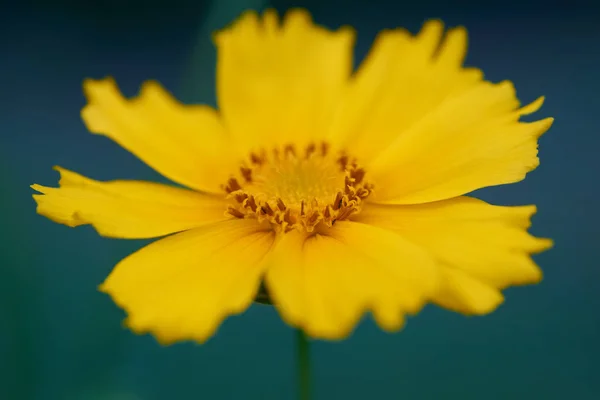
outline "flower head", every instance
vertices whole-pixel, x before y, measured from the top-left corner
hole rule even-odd
[[[538,164],[536,139],[550,127],[552,118],[525,124],[519,117],[538,111],[544,99],[522,107],[510,82],[492,83],[484,80],[480,70],[461,66],[467,48],[465,29],[444,30],[441,21],[428,21],[415,37],[402,29],[381,32],[368,56],[356,72],[352,72],[353,30],[346,28],[333,31],[314,25],[306,11],[294,10],[280,20],[274,12],[246,13],[231,26],[216,34],[218,111],[205,105],[187,106],[178,102],[155,82],[144,83],[138,98],[124,99],[112,79],[84,82],[88,103],[81,114],[90,131],[111,138],[169,179],[189,189],[138,181],[96,181],[60,168],[59,189],[33,185],[38,213],[67,226],[92,225],[102,236],[122,238],[153,238],[167,235],[121,261],[100,288],[128,313],[127,325],[136,332],[151,332],[163,343],[191,339],[202,342],[211,336],[225,317],[247,309],[263,284],[284,320],[316,338],[344,338],[367,310],[384,330],[399,330],[406,315],[416,313],[428,302],[469,315],[491,313],[503,300],[501,290],[511,285],[536,283],[542,274],[529,255],[550,248],[551,240],[534,238],[527,231],[535,206],[497,207],[464,195],[479,188],[521,181]]]

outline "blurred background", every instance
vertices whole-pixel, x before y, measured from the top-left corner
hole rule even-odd
[[[600,399],[600,273],[597,250],[600,239],[599,161],[600,135],[599,110],[600,6],[552,1],[401,1],[176,0],[87,0],[3,1],[0,10],[0,368],[0,400],[82,400],[295,399],[293,333],[270,307],[256,305],[243,315],[228,319],[213,339],[203,346],[186,343],[162,348],[149,336],[137,337],[120,326],[124,313],[96,289],[117,262],[146,242],[101,239],[90,227],[71,229],[36,215],[30,183],[54,185],[58,175],[50,168],[57,164],[97,179],[129,178],[162,181],[161,177],[111,141],[87,133],[78,113],[84,103],[81,87],[83,78],[113,75],[126,94],[135,95],[142,80],[157,79],[184,101],[214,103],[214,52],[209,35],[246,9],[307,7],[318,22],[333,28],[347,23],[358,28],[357,60],[363,57],[378,30],[403,26],[415,32],[426,18],[441,17],[449,26],[466,25],[471,35],[468,63],[482,68],[490,80],[513,79],[521,99],[527,103],[543,93],[548,99],[539,116],[555,116],[556,123],[540,142],[541,167],[520,184],[480,191],[480,197],[498,204],[537,204],[540,212],[534,219],[533,234],[555,238],[556,248],[536,258],[545,271],[545,280],[538,286],[508,290],[506,303],[494,314],[481,318],[467,318],[429,306],[400,333],[391,336],[378,330],[370,319],[363,321],[351,338],[341,343],[317,342],[313,345],[315,399],[459,399],[463,400],[528,399]]]

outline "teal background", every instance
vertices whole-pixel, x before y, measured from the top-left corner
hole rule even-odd
[[[358,28],[357,57],[363,57],[378,30],[403,25],[414,32],[426,18],[439,17],[450,25],[467,25],[471,39],[468,63],[482,68],[490,80],[512,79],[524,103],[544,94],[548,99],[539,116],[555,116],[556,123],[540,142],[541,166],[520,184],[483,190],[478,195],[497,204],[538,204],[532,232],[556,239],[556,248],[536,258],[546,272],[541,285],[507,290],[506,303],[494,314],[481,318],[467,318],[429,306],[399,334],[389,335],[379,331],[370,319],[363,321],[350,339],[339,343],[313,342],[315,399],[455,399],[468,400],[525,399],[600,399],[600,291],[597,249],[600,237],[599,186],[600,102],[598,6],[574,2],[567,6],[557,2],[467,2],[303,1],[224,0],[212,3],[187,0],[81,2],[62,0],[3,3],[0,18],[0,400],[294,399],[294,334],[268,306],[254,306],[244,314],[227,320],[213,339],[203,346],[186,343],[161,348],[150,336],[135,336],[120,326],[124,314],[96,288],[117,261],[148,242],[100,239],[90,227],[70,229],[36,215],[30,183],[54,185],[58,175],[50,168],[57,164],[98,179],[164,179],[108,139],[87,134],[78,114],[84,103],[80,84],[85,77],[114,76],[126,93],[133,96],[144,79],[157,79],[187,102],[214,102],[214,51],[208,33],[232,20],[242,9],[272,6],[282,10],[295,5],[307,6],[317,21],[333,28],[346,23]]]

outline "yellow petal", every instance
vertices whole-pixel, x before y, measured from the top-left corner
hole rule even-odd
[[[414,37],[407,31],[400,29],[380,33],[376,39],[370,52],[363,62],[356,74],[339,110],[329,133],[332,141],[339,143],[358,157],[364,166],[385,149],[401,134],[422,119],[448,99],[467,90],[482,80],[482,74],[479,70],[461,67],[466,52],[467,40],[464,28],[457,28],[449,31],[441,45],[440,41],[443,33],[443,24],[436,20],[426,23],[418,36]]]
[[[352,58],[354,33],[346,27],[334,32],[314,24],[306,11],[296,10],[288,12],[281,24],[274,10],[267,10],[261,17],[254,12],[247,12],[230,27],[217,33],[215,37],[217,48],[217,88],[219,108],[227,127],[244,149],[293,142],[299,144],[317,138],[322,139],[333,112],[341,98],[352,70]]]
[[[457,269],[449,267],[442,267],[442,279],[439,292],[436,293],[434,300],[439,306],[467,315],[483,315],[492,312],[503,302],[504,298],[499,290],[474,278],[470,277],[467,273]]]
[[[270,293],[283,318],[289,323],[300,327],[313,337],[331,339],[341,339],[348,335],[365,311],[371,310],[380,326],[387,330],[397,330],[402,326],[404,313],[416,313],[437,288],[438,280],[438,271],[433,261],[423,250],[390,231],[363,224],[341,221],[329,230],[312,235],[295,232],[287,233],[275,247],[266,277],[266,282]]]
[[[274,236],[269,227],[261,226],[254,220],[235,219],[206,226],[171,236],[155,242],[126,258],[117,265],[100,289],[110,295],[117,304],[128,313],[127,325],[137,333],[151,332],[159,342],[166,344],[182,340],[192,340],[203,342],[213,335],[221,322],[226,316],[241,313],[252,303],[265,268],[265,257],[273,244]]]
[[[552,120],[548,119],[528,124],[519,122],[519,117],[537,110],[543,101],[542,97],[521,110],[511,82],[496,84],[484,81],[480,70],[461,67],[468,46],[465,28],[451,29],[442,41],[443,27],[440,21],[429,21],[416,37],[401,29],[381,33],[375,42],[372,50],[359,69],[336,115],[329,134],[330,139],[348,149],[368,170],[377,187],[373,200],[394,204],[412,204],[451,198],[483,187],[515,182],[524,178],[525,174],[537,166],[537,138],[550,127]]]
[[[470,197],[459,197],[454,199],[424,204],[403,206],[368,204],[361,213],[354,217],[357,221],[373,224],[394,231],[406,239],[428,250],[443,267],[444,283],[436,299],[440,304],[465,313],[480,313],[490,311],[501,302],[500,294],[494,289],[503,289],[511,285],[537,283],[543,277],[540,269],[532,260],[530,255],[547,249],[552,246],[552,240],[536,238],[527,233],[531,217],[535,211],[535,206],[510,207],[494,206]]]
[[[512,84],[505,82],[497,85],[483,83],[471,90],[446,102],[434,110],[425,118],[400,135],[389,148],[374,160],[370,167],[371,176],[378,186],[373,201],[391,204],[414,204],[452,198],[484,187],[517,182],[523,179],[527,173],[539,165],[537,139],[552,126],[553,119],[549,118],[530,123],[518,122],[519,117],[525,112],[514,107],[517,103]]]
[[[187,106],[178,102],[156,82],[145,82],[137,98],[125,99],[112,79],[108,78],[103,80],[85,80],[84,89],[89,104],[82,110],[82,117],[91,132],[107,136],[138,157],[150,166],[171,180],[201,191],[221,193],[221,185],[225,183],[232,172],[236,172],[238,160],[235,152],[215,110],[207,106]]]
[[[138,181],[119,181],[99,182],[58,167],[54,167],[61,173],[60,188],[45,187],[36,184],[31,187],[41,194],[32,195],[37,203],[37,212],[56,222],[72,227],[90,224],[103,236],[122,238],[147,238],[160,236],[189,229],[217,221],[226,219],[225,212],[227,207],[222,197],[206,195],[191,191],[160,184]]]

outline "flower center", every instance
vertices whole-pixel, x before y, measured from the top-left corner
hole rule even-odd
[[[323,142],[319,144],[312,143],[301,150],[292,145],[274,148],[270,151],[264,150],[250,155],[240,168],[239,176],[230,178],[223,188],[232,202],[227,211],[231,215],[238,218],[256,218],[258,222],[269,221],[277,231],[286,232],[296,229],[312,232],[319,225],[330,227],[337,221],[346,219],[351,215],[360,211],[363,202],[371,193],[373,185],[365,181],[365,171],[358,166],[357,162],[344,153],[331,154],[328,143]]]

